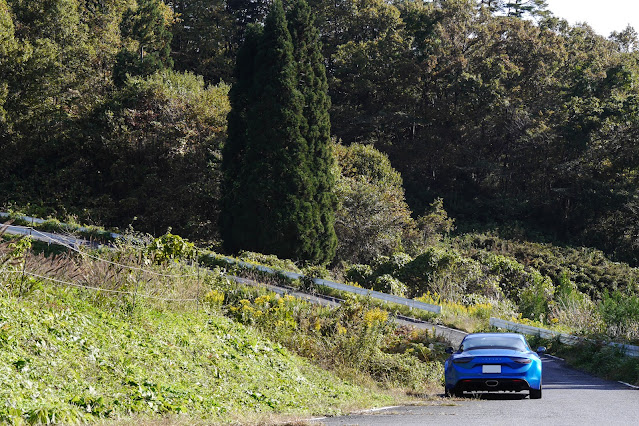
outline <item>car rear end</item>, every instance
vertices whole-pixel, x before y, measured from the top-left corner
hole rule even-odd
[[[541,362],[537,357],[526,354],[491,355],[481,355],[470,351],[451,358],[446,364],[446,382],[449,389],[457,394],[466,391],[512,391],[516,392],[533,389],[541,389]]]

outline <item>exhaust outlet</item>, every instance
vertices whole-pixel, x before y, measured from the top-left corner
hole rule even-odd
[[[486,386],[490,387],[494,387],[498,386],[499,383],[498,380],[488,380],[485,382]]]

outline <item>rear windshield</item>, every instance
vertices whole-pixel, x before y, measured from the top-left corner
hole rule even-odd
[[[495,348],[517,350],[515,351],[525,352],[529,350],[523,340],[517,337],[505,336],[504,337],[498,336],[478,336],[476,337],[468,338],[463,341],[460,350],[463,351],[475,349],[488,349]]]

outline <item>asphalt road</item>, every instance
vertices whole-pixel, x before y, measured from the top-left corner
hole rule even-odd
[[[530,400],[527,396],[527,392],[519,394],[488,394],[487,396],[458,398],[425,401],[424,405],[392,408],[385,410],[363,413],[356,415],[318,419],[313,422],[319,425],[400,425],[405,426],[435,424],[441,425],[639,425],[639,391],[617,382],[606,381],[566,367],[561,361],[544,357],[543,362],[543,398],[539,400]]]

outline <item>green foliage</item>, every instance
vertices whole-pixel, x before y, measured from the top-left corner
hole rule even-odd
[[[277,269],[294,272],[302,272],[296,265],[293,261],[286,259],[280,259],[274,255],[267,255],[259,253],[253,252],[243,251],[239,254],[238,258],[249,262],[261,265],[269,266]]]
[[[347,267],[345,271],[345,277],[348,282],[352,282],[357,283],[363,286],[371,283],[373,276],[373,270],[370,265],[362,264],[354,264]]]
[[[310,165],[310,183],[313,196],[311,226],[313,230],[310,238],[315,240],[311,245],[311,261],[316,259],[323,263],[327,263],[334,258],[338,242],[334,228],[337,201],[334,192],[336,178],[334,174],[335,161],[333,152],[334,148],[331,138],[331,126],[329,113],[330,103],[324,57],[321,52],[321,46],[319,32],[315,26],[315,21],[310,8],[305,0],[298,0],[292,4],[287,16],[288,25],[294,49],[293,58],[297,65],[298,88],[304,99],[303,119],[300,130],[302,137],[306,140]]]
[[[407,286],[400,281],[389,274],[386,274],[379,276],[375,279],[373,288],[374,290],[401,297],[405,297],[407,293]]]
[[[11,60],[15,54],[16,44],[14,36],[14,27],[13,20],[10,13],[9,7],[6,0],[0,0],[0,58],[2,58],[0,65],[0,75],[2,82],[0,85],[0,131],[0,135],[7,131],[6,112],[4,105],[8,92],[8,86],[7,82],[8,72],[7,60]]]
[[[384,154],[370,145],[353,144],[348,146],[338,145],[336,152],[342,176],[346,178],[352,178],[365,177],[372,182],[381,186],[388,185],[400,189],[403,183],[400,173],[392,167],[391,163],[387,155]]]
[[[125,40],[125,47],[118,53],[114,70],[114,82],[118,85],[122,85],[126,80],[128,76],[148,76],[159,70],[172,67],[173,62],[170,56],[170,49],[172,34],[169,29],[171,23],[167,19],[167,8],[160,0],[136,0],[137,7],[128,9],[123,16],[121,26],[121,32]]]
[[[234,112],[229,120],[229,136],[225,150],[223,167],[225,175],[224,208],[221,226],[226,250],[233,252],[243,249],[276,254],[282,257],[326,264],[333,256],[336,243],[333,231],[332,165],[325,81],[322,77],[322,66],[312,44],[318,43],[306,8],[301,4],[289,21],[295,30],[296,38],[292,40],[282,4],[277,0],[272,6],[266,19],[263,31],[251,27],[244,45],[238,54],[237,73],[238,85],[231,97]],[[304,108],[306,100],[315,100],[318,104]],[[300,67],[313,72],[301,75]],[[303,76],[311,81],[302,82]]]
[[[389,274],[397,277],[401,276],[402,271],[413,259],[408,255],[404,253],[395,253],[390,256],[381,256],[376,259],[373,264],[375,268],[374,273],[377,277],[385,274]]]
[[[532,319],[539,319],[543,322],[548,313],[549,308],[549,304],[553,299],[555,289],[550,278],[542,276],[539,272],[533,270],[532,277],[532,282],[526,287],[519,290],[518,298],[520,311],[524,317]]]
[[[550,315],[550,323],[556,325],[570,328],[579,333],[594,335],[601,333],[602,329],[603,321],[595,303],[585,294],[578,290],[576,284],[569,279],[567,272],[561,276],[555,291],[554,301],[550,305],[551,310]]]
[[[449,217],[443,206],[443,198],[437,198],[431,203],[428,211],[417,219],[417,226],[423,240],[423,244],[427,246],[432,245],[440,241],[444,235],[450,234],[454,229],[454,219]]]
[[[453,266],[458,256],[456,253],[436,248],[429,248],[405,266],[401,273],[404,280],[409,286],[413,292],[419,294],[424,293],[429,290],[429,284],[435,280],[437,274],[446,270]]]
[[[130,78],[121,90],[114,92],[111,99],[97,110],[88,124],[88,147],[80,153],[93,166],[84,170],[88,177],[94,194],[86,203],[94,206],[95,218],[123,227],[135,222],[136,228],[142,231],[154,231],[171,227],[179,233],[201,238],[217,236],[212,219],[218,215],[221,147],[225,136],[226,118],[229,108],[227,85],[207,86],[201,77],[169,71],[165,71],[145,78]]]
[[[631,341],[639,341],[639,296],[635,294],[625,294],[616,290],[610,294],[605,292],[599,306],[599,310],[603,320],[606,325],[606,335],[616,338],[621,338]]]
[[[179,236],[168,233],[154,240],[151,244],[147,246],[145,254],[155,263],[160,264],[172,261],[177,262],[192,259],[195,257],[195,248],[193,244],[184,240]]]
[[[307,277],[314,278],[327,279],[331,280],[331,272],[323,266],[312,265],[307,267],[303,268],[302,273]]]
[[[409,346],[402,343],[407,339],[406,334],[395,331],[389,320],[387,312],[359,302],[351,298],[334,310],[316,306],[296,300],[290,296],[281,297],[272,293],[258,295],[235,295],[231,294],[227,309],[234,318],[243,323],[256,326],[273,338],[300,354],[307,357],[324,366],[350,376],[366,374],[385,385],[394,387],[398,386],[419,392],[441,380],[443,352],[444,343],[436,342],[430,335],[421,335],[419,339],[427,345],[437,345],[440,350],[429,356],[409,350]]]
[[[61,422],[65,424],[124,415],[161,415],[181,413],[194,418],[202,417],[223,419],[230,414],[257,410],[280,411],[318,410],[324,397],[334,405],[335,394],[340,399],[360,391],[336,379],[321,377],[319,372],[278,345],[255,336],[253,332],[217,316],[149,311],[132,322],[115,314],[95,309],[68,295],[56,295],[58,309],[48,309],[38,303],[30,308],[4,299],[0,305],[4,318],[25,321],[37,317],[42,325],[32,329],[38,336],[36,343],[28,343],[19,321],[4,332],[4,354],[0,354],[4,364],[21,356],[21,369],[2,379],[2,395],[28,423]],[[28,382],[33,383],[38,389],[24,394],[16,388]],[[293,386],[301,376],[305,379],[305,387]],[[67,365],[71,368],[51,368],[55,365]],[[51,345],[57,348],[54,353],[46,349]],[[12,315],[7,311],[15,308],[16,313]],[[38,298],[28,302],[31,306]]]
[[[520,240],[521,237],[506,239],[493,234],[468,234],[457,239],[454,244],[465,254],[474,258],[483,259],[488,259],[486,251],[493,254],[503,253],[494,259],[500,259],[505,254],[519,262],[520,266],[505,267],[513,278],[516,271],[521,270],[521,265],[528,265],[534,268],[544,275],[551,277],[555,285],[559,285],[564,276],[574,283],[579,291],[587,294],[596,300],[601,297],[605,289],[616,290],[636,291],[639,280],[639,269],[630,267],[628,264],[613,262],[600,251],[583,247],[565,247],[546,243],[544,244]],[[495,262],[488,261],[489,265]]]
[[[369,263],[381,255],[389,255],[402,249],[404,241],[414,231],[415,225],[405,200],[400,175],[392,167],[387,157],[372,147],[354,144],[348,147],[338,145],[336,148],[337,162],[342,170],[336,186],[336,191],[339,202],[339,207],[336,213],[336,230],[339,242],[337,258],[356,263],[360,262]]]
[[[238,46],[236,41],[238,29],[235,24],[232,15],[226,7],[227,2],[206,0],[171,1],[172,9],[177,18],[172,27],[171,53],[175,69],[184,72],[188,71],[203,76],[207,82],[216,83],[223,81],[228,82],[232,81],[233,65]]]
[[[47,275],[54,273],[62,280],[70,280],[78,261],[83,272],[82,282],[90,286],[126,291],[124,284],[136,276],[145,283],[140,285],[140,293],[165,294],[168,288],[177,292],[173,297],[188,297],[202,286],[205,292],[199,309],[193,304],[165,303],[151,299],[139,301],[132,312],[126,305],[127,299],[116,293],[100,293],[41,283],[39,290],[16,298],[5,294],[0,299],[0,316],[4,319],[0,330],[0,396],[6,403],[0,411],[0,420],[13,424],[84,423],[103,420],[180,415],[185,421],[202,419],[223,422],[239,418],[250,418],[251,413],[337,413],[348,404],[389,404],[390,398],[348,383],[294,355],[280,344],[265,339],[262,334],[220,316],[222,303],[236,303],[241,294],[253,294],[255,290],[232,284],[220,276],[220,272],[204,273],[198,281],[172,263],[155,270],[166,277],[147,280],[145,271],[125,272],[126,266],[114,266],[85,257],[71,261],[58,263],[50,270],[40,272]],[[144,269],[156,267],[140,262],[139,252],[130,250],[114,253],[110,260]],[[302,302],[288,298],[285,317],[308,307]],[[0,247],[0,255],[21,254],[21,248],[3,243]],[[28,270],[53,261],[28,256]],[[0,277],[3,287],[13,278],[4,265]],[[274,296],[268,296],[255,303],[263,309]],[[375,315],[367,317],[371,327],[379,321]],[[255,321],[256,325],[268,328],[272,323]],[[264,316],[280,315],[272,309]],[[247,324],[257,318],[245,316]]]

